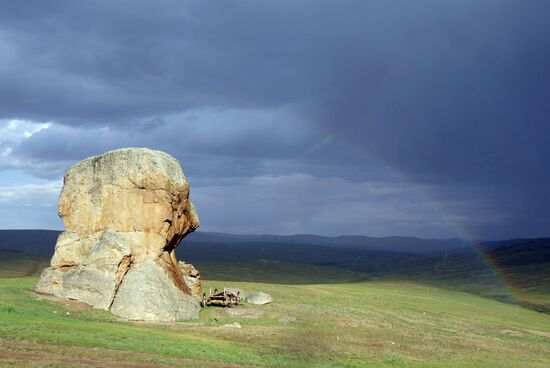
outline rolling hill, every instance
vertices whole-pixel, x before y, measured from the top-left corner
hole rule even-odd
[[[262,290],[273,295],[274,303],[263,306],[242,305],[231,309],[208,307],[203,310],[199,320],[174,323],[151,323],[123,321],[105,311],[95,309],[74,301],[56,299],[32,293],[30,289],[37,279],[36,267],[37,257],[5,250],[0,256],[0,367],[110,367],[115,366],[141,368],[192,367],[282,367],[295,368],[318,367],[472,367],[548,367],[550,348],[550,316],[513,305],[418,281],[387,278],[346,270],[341,267],[265,261],[197,263],[203,275],[205,289],[228,286],[249,290]]]
[[[194,264],[239,264],[244,270],[251,264],[268,261],[286,265],[279,270],[286,274],[292,274],[299,279],[298,270],[303,269],[304,265],[335,266],[349,272],[356,272],[384,279],[411,280],[484,296],[510,303],[518,304],[539,311],[550,312],[550,238],[527,240],[517,239],[483,243],[481,253],[476,252],[467,242],[458,239],[430,240],[402,237],[377,238],[346,236],[332,238],[309,235],[281,236],[269,235],[238,235],[202,232],[196,232],[189,235],[177,249],[179,258]],[[0,249],[19,252],[48,259],[53,253],[55,242],[59,232],[46,230],[0,230]],[[234,280],[246,281],[242,272],[243,278],[239,279],[239,274],[228,275]]]

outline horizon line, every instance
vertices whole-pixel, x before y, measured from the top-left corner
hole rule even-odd
[[[422,238],[417,236],[407,235],[397,235],[375,236],[356,234],[327,235],[323,235],[311,233],[282,234],[260,233],[232,233],[213,231],[196,230],[192,232],[203,233],[218,235],[241,236],[272,236],[285,237],[308,236],[312,236],[330,239],[335,239],[345,237],[359,237],[375,239],[400,238],[408,238],[412,239],[442,241],[447,240],[459,240],[469,242],[473,241],[482,243],[489,242],[526,240],[527,241],[543,239],[549,239],[550,235],[546,236],[524,237],[501,238],[489,240],[485,239],[470,239],[457,237],[437,238]],[[0,228],[0,231],[49,231],[62,232],[66,230],[55,229],[33,228],[18,229],[8,228]],[[191,232],[186,235],[187,236],[193,233]]]

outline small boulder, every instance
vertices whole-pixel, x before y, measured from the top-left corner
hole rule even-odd
[[[268,304],[273,302],[273,298],[268,294],[264,292],[253,292],[246,297],[246,302],[250,304],[257,305],[261,305]]]

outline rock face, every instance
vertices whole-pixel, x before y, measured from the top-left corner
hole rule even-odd
[[[51,294],[58,297],[79,300],[101,309],[109,310],[116,315],[128,319],[170,321],[197,318],[200,310],[200,274],[193,266],[177,261],[174,250],[183,237],[200,226],[194,206],[189,199],[189,185],[177,160],[166,153],[142,148],[128,148],[113,151],[78,162],[67,171],[59,200],[59,214],[67,230],[59,236],[51,265],[44,271],[35,287],[36,292]]]
[[[270,303],[274,302],[273,301],[272,296],[264,292],[254,292],[252,293],[247,295],[246,300],[247,303],[257,305],[262,305]]]
[[[191,291],[193,296],[200,301],[202,298],[202,292],[201,279],[199,271],[191,264],[186,263],[179,261],[178,264],[182,273],[184,276],[184,281]]]

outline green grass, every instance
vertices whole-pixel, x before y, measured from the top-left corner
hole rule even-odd
[[[36,260],[31,259],[17,266],[8,269],[0,259],[0,366],[27,367],[23,360],[2,358],[8,352],[41,354],[54,360],[42,366],[78,366],[76,359],[98,357],[154,364],[163,363],[173,366],[222,366],[227,363],[273,367],[547,367],[550,363],[550,315],[470,294],[417,282],[371,278],[364,274],[344,271],[338,268],[269,262],[238,264],[211,264],[195,265],[202,271],[205,289],[228,286],[265,291],[273,295],[275,303],[265,306],[242,306],[263,312],[257,319],[229,316],[224,309],[206,308],[198,321],[156,324],[122,322],[105,311],[76,307],[73,303],[48,301],[29,292],[37,277],[13,277],[26,274]],[[297,321],[288,323],[278,322],[282,316],[294,317]],[[75,358],[74,364],[59,361],[59,356]],[[240,322],[242,329],[223,327],[232,322]]]
[[[0,249],[0,277],[19,277],[40,272],[43,268],[47,266],[49,262],[44,258],[7,250]]]
[[[389,268],[389,272],[383,277],[388,278],[413,280],[427,284],[482,296],[509,303],[516,304],[541,312],[550,313],[550,263],[534,263],[523,265],[499,265],[497,269],[492,269],[476,255],[466,255],[455,255],[445,262],[431,259],[422,259],[400,265],[394,269]]]

